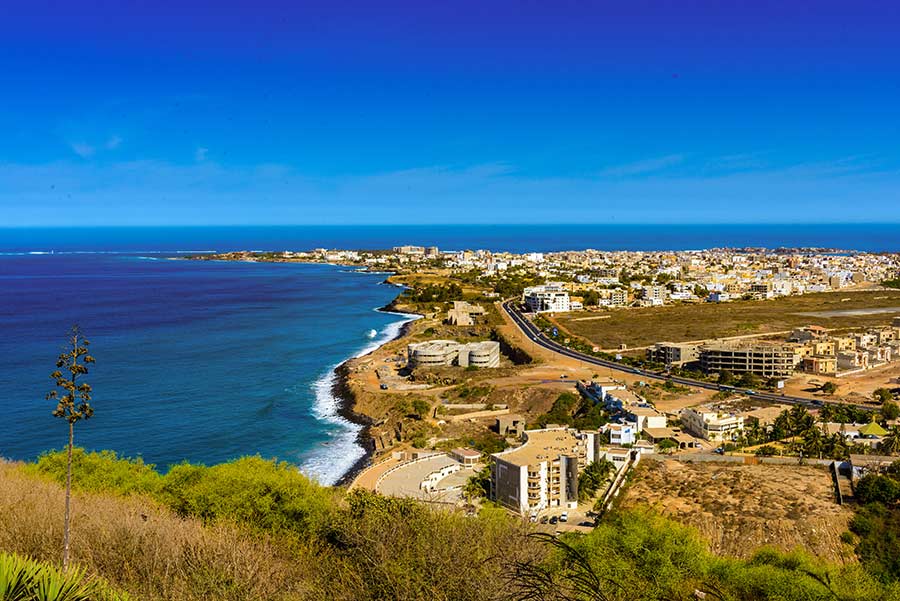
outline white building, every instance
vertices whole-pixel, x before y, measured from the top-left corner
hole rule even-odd
[[[497,368],[500,364],[500,346],[498,341],[486,341],[463,344],[450,340],[434,340],[409,344],[407,348],[409,366],[424,368],[457,365],[464,367]]]
[[[635,424],[627,423],[610,423],[602,426],[600,430],[609,436],[610,444],[620,446],[628,444],[635,444],[637,428]]]
[[[523,295],[523,299],[525,303],[532,312],[566,312],[570,311],[570,302],[568,293],[563,287],[563,283],[549,283],[544,285],[525,288]]]

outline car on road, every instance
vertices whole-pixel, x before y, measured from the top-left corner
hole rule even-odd
[[[380,383],[380,389],[383,390],[388,390],[388,386],[386,383],[382,383],[381,385]]]
[[[568,520],[568,513],[566,512],[564,512],[560,515],[559,520],[561,522],[567,522]]]
[[[557,516],[552,516],[551,518],[550,516],[549,523],[552,525],[554,525],[558,523],[559,519]]]

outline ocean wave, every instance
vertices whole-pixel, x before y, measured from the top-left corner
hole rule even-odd
[[[320,378],[311,385],[315,395],[312,411],[315,418],[334,427],[329,432],[331,439],[326,447],[314,451],[301,466],[301,471],[325,485],[333,485],[357,463],[365,454],[364,448],[357,443],[362,426],[351,422],[340,415],[341,401],[333,392],[338,377],[336,371],[340,364],[332,365]],[[388,324],[376,339],[361,349],[353,358],[358,358],[370,353],[399,335],[404,324],[421,316],[395,312],[379,311],[403,316],[403,319]]]

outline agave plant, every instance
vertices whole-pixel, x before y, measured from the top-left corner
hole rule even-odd
[[[69,568],[66,572],[62,572],[51,566],[30,560],[14,554],[0,554],[0,601],[127,601],[127,597],[111,589],[103,581],[87,578],[83,569]]]
[[[70,567],[66,572],[62,573],[48,566],[42,566],[38,571],[31,588],[31,596],[28,601],[92,601],[95,597],[93,593],[95,587],[85,579],[83,570]]]
[[[16,555],[0,554],[0,600],[7,601],[29,601],[31,597],[31,586],[38,570],[38,566]]]

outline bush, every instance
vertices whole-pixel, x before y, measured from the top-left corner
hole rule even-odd
[[[119,457],[114,451],[87,452],[82,448],[75,447],[73,451],[73,485],[82,490],[93,491],[109,491],[121,494],[155,494],[162,488],[163,478],[155,469],[154,465],[144,463],[141,458],[132,459]],[[41,455],[36,463],[27,465],[26,469],[33,473],[44,474],[61,483],[65,482],[67,455],[65,451],[51,451]]]
[[[894,503],[900,499],[900,483],[892,478],[886,476],[875,474],[867,474],[858,481],[855,487],[855,496],[858,501],[865,504],[875,502],[885,504],[890,504]]]
[[[246,457],[210,467],[186,463],[174,466],[164,476],[140,460],[120,458],[113,452],[86,453],[80,447],[73,452],[74,473],[73,486],[80,490],[113,492],[119,494],[147,494],[182,516],[197,517],[207,521],[225,518],[242,522],[264,530],[277,531],[288,529],[302,534],[318,529],[325,520],[333,501],[333,493],[330,489],[318,486],[291,464],[266,460],[258,456]],[[44,454],[28,471],[41,474],[61,483],[65,483],[65,451]]]
[[[758,448],[755,452],[755,456],[768,457],[777,454],[777,449],[770,445],[765,445]]]
[[[412,401],[412,409],[416,416],[421,419],[427,415],[431,407],[429,403],[422,399],[418,398]]]

